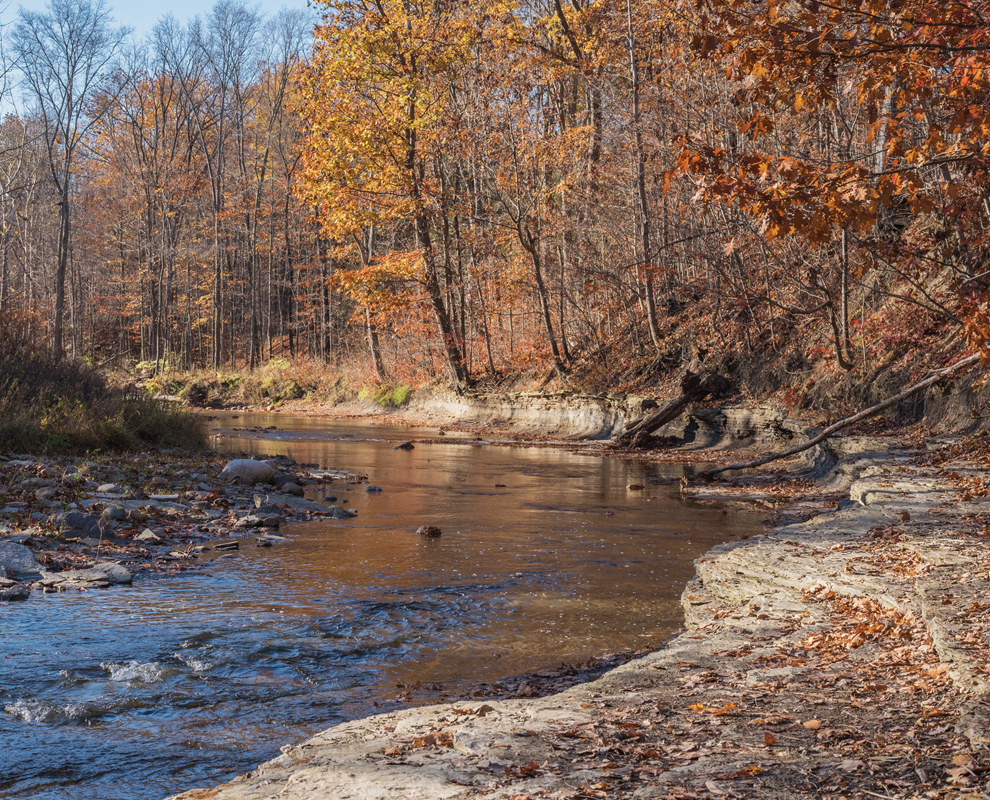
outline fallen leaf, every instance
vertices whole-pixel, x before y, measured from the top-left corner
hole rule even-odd
[[[764,737],[765,745],[769,747],[775,744],[776,740],[775,736],[769,732],[765,732]]]
[[[818,730],[822,724],[820,720],[815,719],[803,722],[804,727],[809,730]]]

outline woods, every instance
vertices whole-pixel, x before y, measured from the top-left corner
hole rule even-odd
[[[31,312],[38,335],[80,357],[152,362],[155,368],[252,368],[276,357],[363,365],[381,381],[439,379],[464,389],[475,381],[530,369],[588,388],[633,384],[682,366],[702,366],[769,389],[796,387],[813,404],[816,375],[861,388],[908,353],[922,354],[936,368],[987,337],[988,101],[987,2],[934,3],[917,0],[847,0],[843,3],[643,0],[522,0],[460,6],[437,0],[323,0],[315,31],[302,13],[286,11],[267,19],[238,0],[222,0],[201,18],[183,23],[166,16],[145,41],[126,40],[101,7],[81,0],[52,0],[50,15],[22,14],[9,49],[22,82],[23,109],[4,120],[0,158],[3,234],[0,309]],[[42,37],[76,36],[94,14],[101,27],[85,63],[43,63]],[[68,88],[58,83],[70,68],[88,70]]]

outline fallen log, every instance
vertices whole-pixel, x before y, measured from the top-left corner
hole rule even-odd
[[[690,403],[699,401],[711,395],[718,395],[726,392],[731,385],[730,381],[722,376],[712,373],[698,375],[688,370],[681,382],[682,394],[670,402],[647,415],[631,422],[622,433],[614,438],[612,446],[642,446],[651,433],[679,416]]]
[[[746,462],[722,466],[698,473],[695,480],[711,480],[715,475],[728,471],[752,469],[774,461],[796,455],[815,446],[838,432],[893,406],[960,370],[979,361],[983,355],[978,353],[962,359],[949,366],[935,372],[926,378],[884,401],[828,426],[815,436],[801,444]]]

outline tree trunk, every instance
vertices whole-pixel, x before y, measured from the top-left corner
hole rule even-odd
[[[733,470],[752,469],[777,460],[799,454],[820,443],[834,434],[895,405],[960,370],[981,360],[982,354],[978,353],[962,359],[951,365],[935,372],[927,378],[909,387],[893,397],[833,424],[802,444],[747,462],[726,465],[703,472],[696,477],[700,480],[709,480],[718,474]]]
[[[710,395],[722,395],[731,387],[731,381],[712,372],[700,376],[688,370],[681,382],[681,395],[655,411],[630,423],[621,434],[613,439],[616,446],[626,445],[637,447],[645,445],[651,433],[679,416],[690,403],[699,401]]]

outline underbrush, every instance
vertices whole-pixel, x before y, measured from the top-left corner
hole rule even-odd
[[[58,357],[31,339],[31,324],[16,316],[10,316],[0,322],[0,449],[19,452],[45,453],[203,446],[206,440],[200,422],[183,411],[147,397],[127,385],[111,385],[103,374],[81,361]]]
[[[376,384],[363,387],[358,394],[359,399],[372,402],[384,408],[397,408],[406,404],[412,396],[413,388],[405,384]]]
[[[166,394],[178,396],[194,407],[219,407],[233,405],[276,407],[295,401],[326,405],[336,405],[357,400],[374,403],[385,408],[398,408],[409,402],[414,388],[408,383],[375,381],[362,363],[347,364],[334,368],[309,360],[290,361],[283,358],[278,358],[252,371],[246,370],[217,375],[209,371],[175,372],[147,379],[143,385],[149,395]]]

